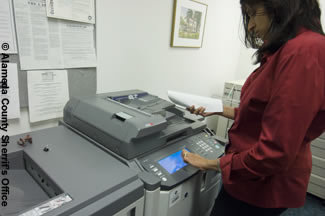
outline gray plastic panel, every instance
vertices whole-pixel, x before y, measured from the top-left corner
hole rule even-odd
[[[325,132],[318,138],[324,139],[325,141]]]
[[[312,169],[312,174],[317,175],[323,178],[325,178],[325,169],[321,167],[315,166],[313,164]]]
[[[159,178],[152,174],[147,172],[142,172],[138,174],[138,177],[143,181],[145,189],[149,191],[153,191],[159,188],[161,180]]]
[[[325,188],[318,185],[319,184],[315,184],[312,182],[310,182],[308,186],[308,192],[319,197],[323,199],[325,199]]]
[[[325,150],[325,140],[321,139],[318,138],[318,139],[313,140],[311,144],[311,145]]]
[[[311,149],[312,155],[322,158],[324,158],[325,160],[325,149],[320,148],[316,146],[311,145]]]
[[[323,158],[318,157],[313,155],[312,157],[312,161],[313,165],[315,165],[319,167],[321,167],[325,169],[325,159]],[[325,176],[325,171],[324,174]]]
[[[311,173],[310,180],[308,188],[311,185],[317,186],[317,189],[319,189],[313,192],[315,192],[324,197],[325,197],[325,178],[323,178],[319,176],[312,174]]]
[[[19,212],[29,208],[35,205],[45,201],[49,198],[45,192],[41,188],[32,178],[27,172],[26,170],[22,169],[18,170],[14,169],[9,171],[8,179],[10,179],[10,194],[8,197],[8,206],[5,208],[1,207],[0,211],[0,215],[4,215],[9,216],[17,215]]]
[[[25,148],[16,144],[19,138],[27,135],[25,134],[10,137],[10,142],[8,146],[9,155],[15,152],[23,151],[37,166],[34,167],[38,174],[34,177],[36,182],[40,185],[47,182],[47,178],[51,179],[62,191],[72,197],[72,201],[46,214],[49,215],[68,215],[90,204],[100,200],[107,196],[112,202],[101,206],[101,208],[110,209],[121,210],[120,207],[127,206],[143,196],[143,185],[139,180],[135,172],[92,144],[63,126],[56,127],[33,132],[29,133],[33,140],[33,144],[26,144]],[[44,151],[44,147],[48,147],[49,151]],[[127,186],[127,193],[123,192]],[[110,197],[113,192],[116,196]]]

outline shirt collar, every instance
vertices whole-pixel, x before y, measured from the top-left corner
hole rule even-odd
[[[268,53],[265,53],[265,55],[264,53],[261,61],[261,65],[262,65],[267,62],[268,58],[272,55]],[[304,27],[301,27],[298,31],[296,37],[301,34],[307,31],[308,31],[308,29]],[[265,45],[267,42],[267,40],[265,40],[264,43]]]
[[[309,30],[304,27],[302,27],[298,30],[297,35],[297,36]]]

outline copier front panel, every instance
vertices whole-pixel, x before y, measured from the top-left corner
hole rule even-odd
[[[191,166],[184,162],[181,155],[182,150],[184,149],[190,152],[196,153],[206,158],[214,159],[220,157],[223,153],[224,148],[222,143],[216,140],[204,132],[199,133],[190,137],[177,142],[163,149],[157,151],[144,157],[139,159],[140,162],[144,169],[149,172],[161,179],[161,186],[162,190],[169,190],[181,183],[185,181],[199,171],[198,169]]]

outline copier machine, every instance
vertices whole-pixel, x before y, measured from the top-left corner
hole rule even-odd
[[[202,117],[191,114],[187,111],[178,107],[174,104],[141,90],[130,90],[100,94],[86,98],[70,98],[64,109],[64,117],[61,124],[70,129],[138,173],[138,178],[144,183],[144,216],[200,216],[209,215],[212,206],[219,191],[220,183],[220,174],[214,171],[202,171],[186,164],[182,159],[181,154],[182,148],[208,158],[213,159],[220,157],[224,151],[224,144],[216,139],[212,132],[207,129]]]

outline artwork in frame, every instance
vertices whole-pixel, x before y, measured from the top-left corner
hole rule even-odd
[[[174,12],[172,32],[171,41],[171,47],[184,47],[201,48],[202,46],[206,18],[208,5],[197,1],[191,0],[174,0]]]

